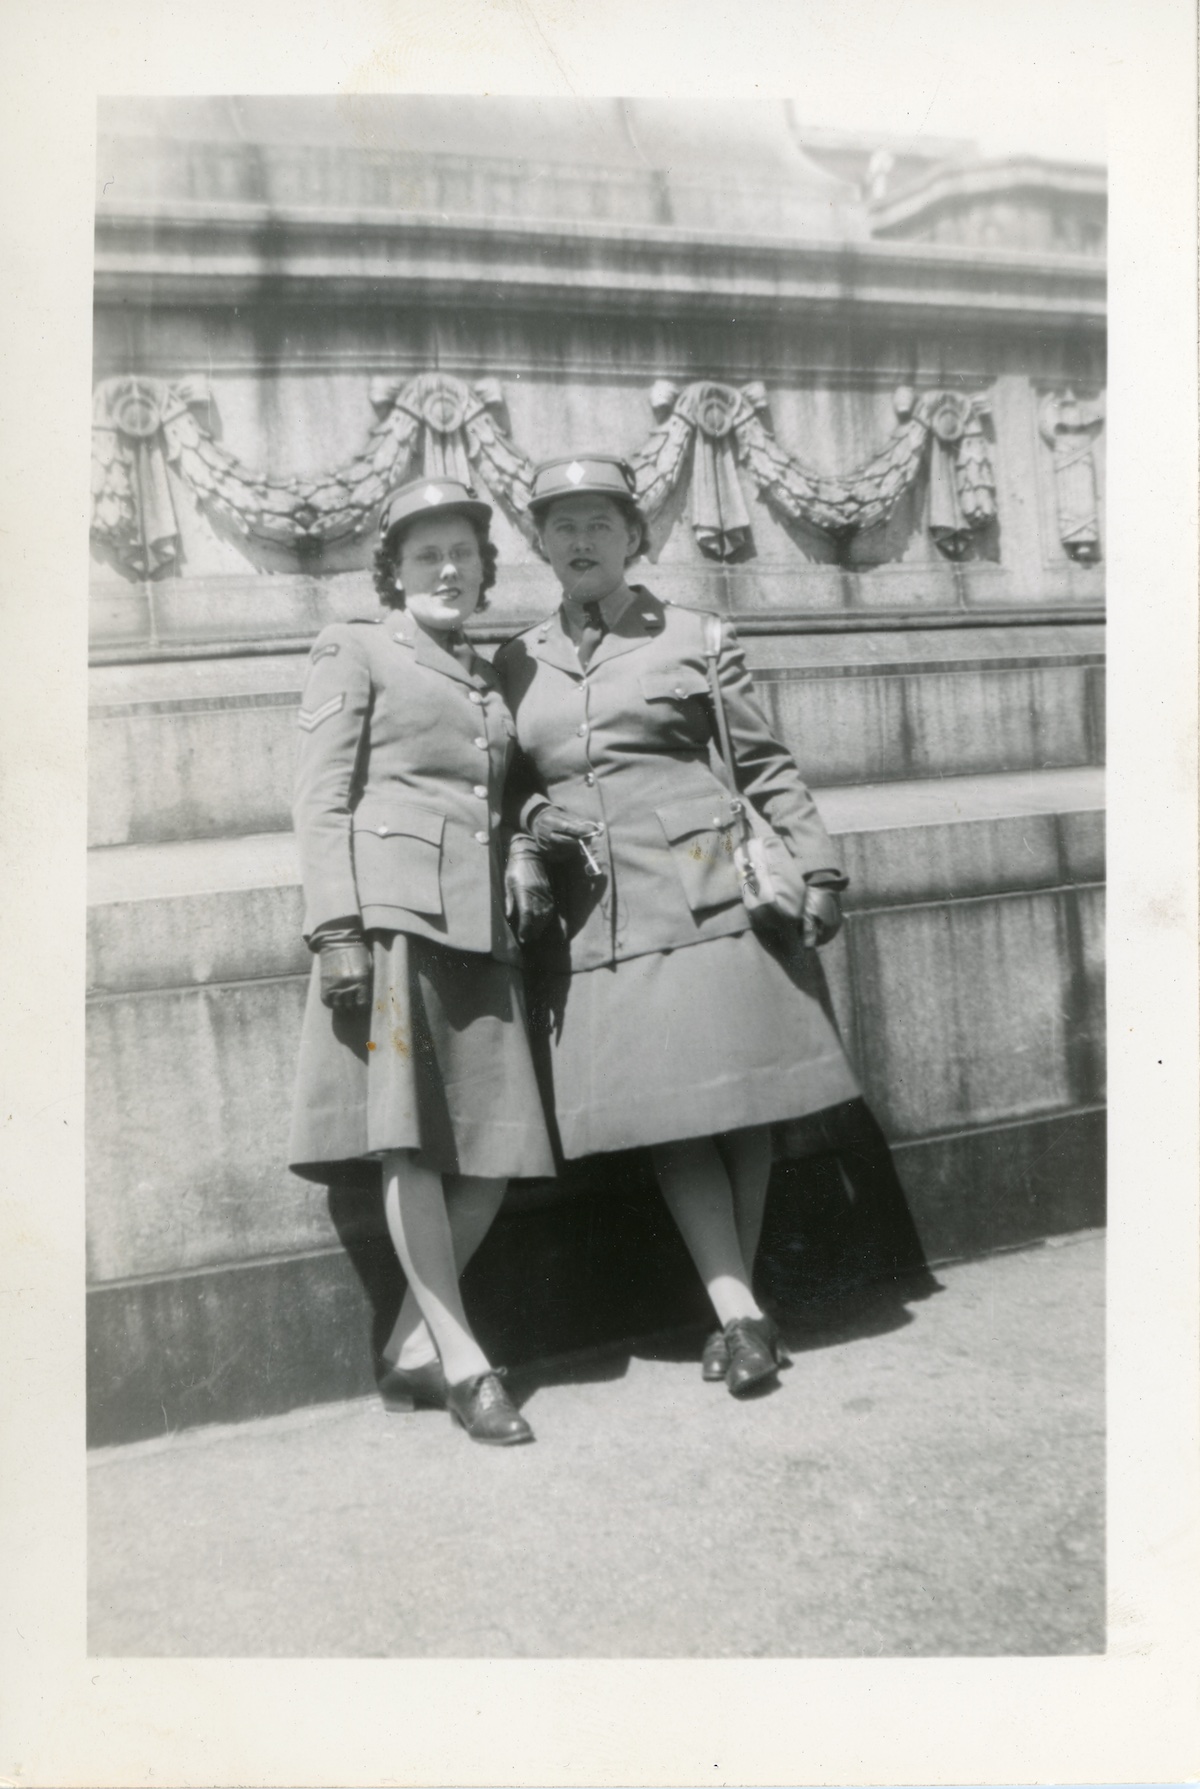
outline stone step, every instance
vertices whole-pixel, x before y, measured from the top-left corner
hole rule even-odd
[[[898,563],[856,569],[789,557],[730,568],[685,553],[680,563],[661,562],[643,574],[658,596],[685,606],[718,609],[730,615],[744,633],[807,633],[1003,626],[1098,623],[1103,621],[1104,569],[1072,563],[1042,567],[1037,590],[1030,590],[1012,568],[983,561]],[[89,650],[93,663],[135,663],[210,653],[224,655],[296,649],[329,622],[376,615],[379,604],[368,572],[324,570],[320,575],[279,574],[197,575],[134,583],[114,574],[92,580],[89,603]],[[501,578],[472,634],[485,641],[506,638],[540,620],[553,609],[554,597],[545,564],[536,561],[503,564]]]
[[[832,834],[840,838],[851,883],[843,902],[851,911],[1096,882],[1104,876],[1104,773],[1094,766],[1067,770],[841,787],[817,791],[818,806]],[[303,974],[311,961],[300,934],[303,907],[295,839],[289,831],[235,837],[92,849],[88,859],[88,989],[95,995]]]
[[[88,1439],[91,1445],[121,1443],[200,1423],[231,1422],[374,1392],[372,1353],[392,1326],[403,1288],[399,1265],[379,1221],[378,1196],[333,1209],[341,1238],[327,1246],[203,1268],[94,1283],[87,1295]],[[572,1199],[522,1207],[511,1194],[464,1278],[464,1297],[473,1327],[488,1356],[510,1367],[688,1325],[698,1340],[712,1322],[707,1300],[642,1157],[607,1157],[600,1182]],[[1105,1112],[1089,1109],[897,1146],[892,1154],[932,1262],[975,1256],[1098,1226],[1104,1222]],[[844,1201],[835,1163],[818,1158],[782,1163],[772,1175],[757,1282],[814,1332],[861,1334],[862,1303],[847,1286]],[[901,1302],[875,1295],[869,1317],[893,1325],[912,1320]],[[964,1198],[962,1189],[993,1188],[993,1197]]]
[[[921,630],[879,633],[747,637],[746,648],[764,707],[813,784],[823,786],[1058,769],[1098,764],[1103,756],[1103,629],[1093,624]],[[294,652],[98,666],[91,673],[89,843],[104,846],[248,835],[287,828],[295,744],[295,715],[307,659]]]
[[[1098,770],[1076,770],[827,790],[819,799],[830,825],[842,835],[854,880],[848,926],[823,955],[836,1009],[871,1102],[892,1138],[925,1146],[944,1228],[971,1232],[978,1183],[941,1172],[938,1139],[1095,1109],[1103,1097],[1102,900],[1102,779]],[[91,1278],[99,1283],[337,1246],[324,1191],[297,1180],[282,1166],[309,956],[299,939],[300,903],[291,838],[269,836],[93,851],[91,855],[89,930],[89,1242]]]

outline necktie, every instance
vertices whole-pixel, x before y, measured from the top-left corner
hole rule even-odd
[[[582,605],[584,622],[577,649],[582,666],[586,669],[596,649],[607,631],[603,620],[598,601]]]
[[[445,634],[444,641],[446,648],[465,669],[471,670],[474,656],[473,648],[460,630]]]

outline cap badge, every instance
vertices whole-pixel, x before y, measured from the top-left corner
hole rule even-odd
[[[425,502],[431,506],[440,504],[444,498],[440,489],[435,485],[431,483],[424,488],[422,495]]]
[[[578,486],[586,475],[585,469],[576,459],[566,468],[565,476],[573,485]]]

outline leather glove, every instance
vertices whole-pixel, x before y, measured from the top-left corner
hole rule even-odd
[[[338,1009],[366,1008],[371,998],[373,973],[371,951],[364,941],[335,940],[321,940],[319,948],[320,999],[327,1007]]]
[[[554,912],[554,901],[541,847],[526,834],[513,837],[509,852],[505,874],[506,915],[519,943],[523,945],[533,942],[544,931]]]
[[[529,830],[549,861],[562,861],[573,856],[578,849],[579,841],[593,837],[598,830],[595,822],[577,816],[558,806],[548,804],[538,809],[529,822]]]
[[[809,884],[805,891],[800,921],[802,942],[806,947],[817,948],[829,942],[841,928],[843,918],[839,894],[828,886]]]

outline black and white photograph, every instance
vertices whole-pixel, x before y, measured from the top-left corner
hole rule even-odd
[[[1105,166],[805,124],[803,101],[400,96],[102,100],[97,141],[90,794],[88,1186],[92,1647],[102,1653],[755,1657],[1093,1652],[1103,1649]],[[400,1545],[380,1546],[401,1493]]]
[[[1129,1498],[1114,1499],[1112,1325],[1132,1295],[1105,1242],[1133,1190],[1111,1157],[1107,1060],[1116,1044],[1123,1127],[1146,1114],[1144,1203],[1168,1157],[1133,1073],[1129,921],[1105,922],[1109,591],[1127,639],[1134,592],[1109,393],[1111,117],[1102,91],[1085,105],[1063,23],[1021,8],[1029,88],[961,81],[965,27],[941,77],[881,104],[889,18],[867,83],[784,80],[659,91],[636,74],[604,91],[402,78],[403,53],[336,89],[133,79],[95,94],[86,391],[86,657],[70,673],[86,715],[86,967],[80,930],[79,1470],[86,1473],[86,1562],[75,1592],[87,1663],[285,1663],[967,1661],[1105,1669],[1122,1620]],[[399,1763],[393,1781],[531,1781],[497,1729],[492,1777]],[[1172,825],[1195,768],[1184,760],[1158,784]],[[228,1761],[189,1781],[285,1781]],[[709,1781],[822,1781],[762,1773],[721,1761]],[[534,6],[517,12],[539,56],[556,29]],[[553,1781],[629,1781],[584,1758]],[[648,1764],[642,1781],[705,1781]],[[1190,923],[1164,891],[1161,925]]]

